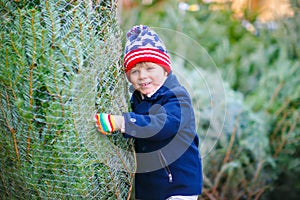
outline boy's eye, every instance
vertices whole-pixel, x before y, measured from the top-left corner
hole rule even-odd
[[[131,70],[130,74],[136,74],[137,72],[137,70]]]
[[[154,67],[147,67],[147,69],[148,71],[154,69]]]

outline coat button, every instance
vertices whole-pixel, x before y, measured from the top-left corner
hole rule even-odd
[[[136,119],[134,118],[130,118],[130,121],[134,123],[135,121],[136,123]]]
[[[130,135],[135,136],[136,135],[136,131],[134,130],[132,131],[131,131]]]

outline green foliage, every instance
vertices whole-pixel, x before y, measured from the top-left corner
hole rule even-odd
[[[129,196],[132,182],[133,170],[129,168],[135,165],[131,154],[132,150],[131,141],[125,141],[121,136],[103,137],[95,129],[92,115],[98,110],[120,112],[126,110],[126,98],[122,99],[125,83],[118,63],[121,50],[118,40],[120,36],[115,14],[116,8],[110,1],[101,1],[101,5],[78,1],[11,1],[1,0],[0,7],[1,18],[0,59],[0,159],[0,187],[1,199],[69,199],[86,198],[123,199]],[[103,79],[109,84],[101,85]],[[97,87],[100,83],[102,89]]]
[[[199,134],[202,139],[201,152],[206,156],[203,160],[204,168],[204,190],[203,199],[280,199],[284,198],[299,199],[299,181],[294,178],[299,176],[299,132],[300,97],[299,28],[299,1],[292,1],[296,12],[294,18],[286,18],[267,24],[260,23],[254,19],[249,22],[234,19],[230,10],[211,11],[208,4],[200,4],[200,10],[196,12],[183,11],[178,9],[178,2],[170,1],[165,1],[148,7],[137,6],[133,11],[123,13],[123,24],[124,30],[135,24],[144,24],[154,27],[165,28],[180,32],[189,36],[204,48],[212,58],[218,68],[217,72],[197,48],[184,41],[176,41],[171,35],[165,36],[172,39],[165,41],[168,48],[173,50],[177,44],[184,50],[182,55],[187,62],[178,63],[175,58],[173,65],[181,65],[181,68],[174,68],[180,71],[186,79],[194,97],[196,108],[197,115],[200,119],[199,128]],[[206,82],[207,86],[211,91],[207,90],[196,75],[200,71]],[[214,84],[217,79],[218,69],[223,79],[223,86]],[[216,117],[211,117],[212,112],[212,105],[218,107]],[[213,93],[224,87],[226,99],[219,93]],[[246,23],[251,26],[253,31],[249,31],[242,25]],[[189,61],[200,68],[196,70],[189,66]],[[224,126],[221,133],[216,132],[220,129],[225,114]],[[275,29],[269,29],[270,25],[276,24]]]

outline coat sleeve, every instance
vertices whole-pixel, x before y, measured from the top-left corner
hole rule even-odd
[[[189,96],[186,91],[181,89],[181,90],[169,92],[164,95],[162,103],[153,105],[150,110],[149,115],[145,115],[137,114],[133,112],[129,112],[124,114],[125,122],[125,132],[124,137],[138,138],[142,138],[146,140],[151,140],[155,141],[164,140],[168,138],[172,137],[185,126],[187,126],[193,118],[190,114],[193,114],[191,101]]]

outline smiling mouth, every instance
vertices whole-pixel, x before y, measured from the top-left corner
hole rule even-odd
[[[140,84],[139,83],[140,87],[144,88],[142,87],[146,87],[151,84],[150,83],[150,82],[145,83]]]

